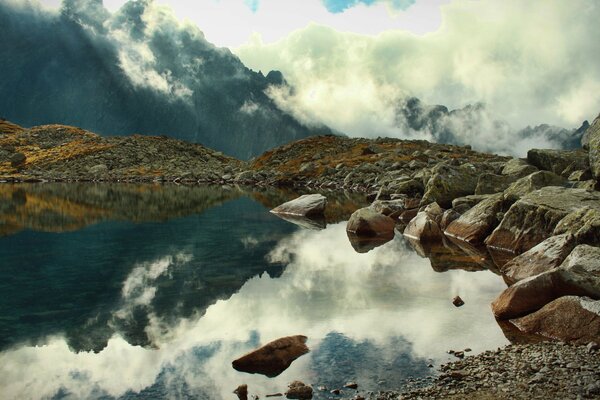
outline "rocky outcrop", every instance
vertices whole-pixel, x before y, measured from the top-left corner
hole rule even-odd
[[[593,209],[600,210],[600,192],[592,192],[582,189],[572,189],[551,186],[529,193],[511,206],[499,225],[485,241],[486,245],[493,248],[505,250],[518,254],[528,250],[552,235],[555,228],[562,219],[572,212],[586,205]]]
[[[527,157],[527,161],[540,169],[553,172],[566,178],[574,171],[589,169],[588,153],[583,149],[575,150],[563,150],[541,149],[532,149],[528,151]]]
[[[569,296],[563,296],[549,303],[536,312],[520,318],[509,321],[520,330],[528,334],[540,335],[550,339],[581,345],[600,341],[600,301],[585,297]]]
[[[445,231],[446,235],[474,244],[482,243],[492,231],[499,223],[498,213],[502,212],[505,201],[501,192],[483,200],[450,224]]]
[[[547,239],[503,265],[499,268],[505,277],[512,283],[549,271],[561,265],[566,258],[577,244],[574,236],[570,234],[560,234],[562,235],[553,236]]]
[[[566,186],[567,180],[549,171],[538,171],[524,177],[511,184],[504,192],[504,198],[511,202],[516,201],[527,194],[547,186]]]
[[[373,237],[379,236],[384,237],[394,237],[395,220],[385,215],[379,213],[368,207],[364,207],[356,211],[351,215],[346,228],[347,232],[356,236]]]
[[[570,295],[583,296],[588,296],[596,299],[600,299],[600,248],[586,245],[578,245],[559,267],[547,272],[522,280],[505,290],[492,302],[492,309],[496,317],[500,319],[510,319],[520,317],[535,311],[557,298]]]
[[[272,213],[300,217],[323,217],[327,203],[327,198],[320,194],[307,194],[282,204],[271,210]]]
[[[239,371],[250,373],[257,373],[265,375],[269,377],[275,377],[288,368],[294,360],[310,351],[306,345],[307,337],[301,335],[285,337],[275,340],[233,361],[232,364],[233,368]]]

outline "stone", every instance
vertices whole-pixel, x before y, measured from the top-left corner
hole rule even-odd
[[[367,237],[363,236],[359,236],[350,232],[346,232],[351,245],[356,252],[361,254],[366,253],[376,248],[385,244],[393,239],[393,235],[381,236]]]
[[[394,236],[395,221],[391,218],[377,212],[371,208],[365,207],[356,211],[351,215],[347,225],[346,230],[354,235],[371,237],[378,236]]]
[[[303,195],[295,199],[282,204],[271,210],[272,213],[306,217],[323,216],[327,202],[327,198],[320,194],[309,194],[307,195]]]
[[[411,179],[407,180],[395,183],[395,182],[390,184],[389,190],[394,193],[401,194],[405,194],[412,197],[420,197],[424,192],[424,186],[421,180],[417,179]]]
[[[586,151],[582,149],[572,150],[535,149],[530,149],[527,154],[527,159],[529,163],[539,168],[539,169],[553,172],[558,175],[568,177],[571,172],[575,170],[583,170],[589,167],[588,155]]]
[[[108,167],[104,164],[98,164],[93,166],[88,169],[88,172],[93,175],[100,175],[104,174],[108,172]]]
[[[581,189],[574,189],[552,186],[541,189],[528,194],[512,205],[498,226],[486,240],[485,242],[488,247],[504,250],[519,254],[528,250],[552,235],[557,224],[567,215],[586,205],[593,209],[600,210],[600,192],[592,192]]]
[[[269,377],[275,377],[288,368],[295,359],[309,352],[309,350],[305,343],[308,337],[299,335],[280,338],[269,343],[233,361],[232,365],[234,369],[243,372],[264,374]]]
[[[22,165],[26,162],[27,158],[25,154],[20,152],[17,152],[10,156],[9,160],[11,164],[13,167],[17,167]]]
[[[497,193],[502,192],[510,186],[510,185],[520,178],[516,175],[499,175],[487,173],[481,175],[478,180],[477,186],[475,190],[475,195],[488,194],[493,194]]]
[[[600,245],[600,210],[589,206],[584,206],[569,214],[559,221],[553,232],[554,235],[558,235],[568,233],[574,236],[578,243],[594,245]]]
[[[520,330],[526,333],[540,335],[553,340],[560,340],[567,343],[583,345],[595,340],[600,340],[600,301],[594,300],[587,297],[565,296],[552,301],[537,311],[526,316],[509,321]]]
[[[444,163],[438,163],[431,171],[432,175],[425,187],[425,192],[421,201],[421,205],[425,205],[436,202],[442,207],[446,208],[450,208],[454,199],[458,197],[474,194],[478,180],[478,176],[475,166],[468,164],[462,165],[457,168]]]
[[[242,384],[235,389],[233,393],[236,394],[239,400],[247,400],[248,398],[248,388],[246,384]]]
[[[375,200],[369,207],[375,211],[381,214],[389,216],[393,218],[397,218],[404,210],[414,208],[418,206],[418,202],[416,199],[400,198],[393,200]]]
[[[309,386],[300,381],[294,381],[288,385],[288,389],[285,394],[288,399],[311,399],[313,395],[312,387]]]
[[[345,388],[356,389],[358,388],[358,384],[355,382],[347,382],[344,386]]]
[[[459,296],[455,296],[452,302],[455,307],[460,307],[464,305],[465,304],[461,297]]]
[[[509,186],[504,192],[505,199],[511,202],[516,201],[527,194],[547,186],[564,186],[568,183],[566,179],[552,172],[546,171],[538,171],[518,180]]]
[[[560,266],[554,269],[522,280],[502,292],[492,303],[492,309],[496,317],[500,319],[510,319],[520,317],[535,311],[557,298],[570,295],[581,296],[588,296],[595,299],[600,298],[600,248],[587,245],[578,245]]]
[[[443,212],[436,202],[426,207],[415,216],[407,225],[403,233],[407,238],[423,242],[440,241],[443,235],[441,228],[439,227],[439,223],[441,220]]]
[[[452,201],[452,208],[457,209],[466,204],[468,210],[473,207],[482,201],[490,197],[489,193],[484,195],[470,195],[462,197],[457,198]]]
[[[552,236],[503,265],[500,269],[509,282],[514,283],[529,277],[537,275],[543,272],[549,271],[561,265],[566,258],[577,244],[574,236],[570,234],[562,234],[560,235]]]
[[[442,231],[446,229],[451,223],[459,218],[462,215],[455,210],[453,209],[447,209],[449,210],[445,210],[443,214],[439,224],[440,228]]]
[[[515,176],[519,178],[526,176],[538,171],[538,168],[535,167],[526,162],[524,159],[514,158],[506,162],[501,172],[503,176],[504,175],[508,175]]]
[[[484,200],[466,212],[454,221],[446,228],[445,233],[447,235],[472,244],[478,244],[482,243],[498,224],[497,214],[503,210],[505,201],[501,192]]]
[[[584,138],[584,145],[587,146],[589,159],[590,168],[594,177],[598,181],[600,181],[600,114],[593,122],[590,126],[586,131]]]

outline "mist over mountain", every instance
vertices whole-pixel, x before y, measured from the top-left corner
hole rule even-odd
[[[271,86],[286,85],[282,74],[274,71],[265,76],[246,68],[240,60],[227,49],[217,48],[206,40],[202,32],[191,23],[178,21],[168,9],[149,0],[130,1],[115,13],[107,11],[100,0],[64,0],[60,11],[49,11],[32,2],[0,2],[0,77],[0,116],[26,126],[53,123],[70,124],[107,135],[136,133],[169,136],[203,144],[241,158],[249,158],[277,145],[318,133],[331,133],[328,128],[321,126],[306,126],[279,108],[264,92]]]

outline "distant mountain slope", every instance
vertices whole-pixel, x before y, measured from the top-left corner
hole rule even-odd
[[[329,128],[307,128],[277,106],[263,92],[271,84],[286,84],[280,73],[263,74],[251,71],[227,49],[217,48],[206,40],[198,28],[178,21],[168,12],[150,0],[130,1],[113,15],[103,8],[101,0],[65,0],[59,14],[44,11],[26,3],[14,6],[0,1],[0,105],[0,115],[25,126],[55,123],[74,125],[103,134],[131,134],[166,135],[203,144],[240,158],[249,158],[275,146],[317,133],[330,133]]]

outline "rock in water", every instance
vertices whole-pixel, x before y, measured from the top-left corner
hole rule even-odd
[[[461,297],[459,296],[455,296],[457,297],[454,297],[452,302],[455,307],[460,307],[464,305],[465,304]]]
[[[549,303],[539,310],[522,318],[511,320],[511,323],[523,332],[531,334],[538,334],[554,340],[558,340],[582,345],[594,341],[600,340],[600,301],[595,301],[587,297],[564,296]]]
[[[289,399],[311,399],[313,394],[312,387],[306,385],[302,382],[298,381],[294,381],[288,385],[288,390],[286,393],[286,397]]]
[[[323,216],[327,202],[326,197],[320,194],[312,194],[308,195],[303,195],[295,199],[282,204],[271,210],[272,213],[279,214],[308,217]]]
[[[346,231],[358,236],[374,237],[377,236],[393,237],[394,235],[395,221],[389,217],[378,213],[369,207],[365,207],[354,212],[351,216],[347,224]]]
[[[236,389],[233,393],[237,395],[239,400],[247,400],[248,398],[248,389],[246,384],[243,384],[237,387]]]
[[[451,223],[446,229],[445,233],[449,236],[465,241],[472,244],[481,244],[498,224],[497,214],[503,210],[504,202],[503,195],[499,193],[488,198],[482,201]]]
[[[233,361],[232,365],[234,369],[243,372],[264,374],[269,377],[275,377],[288,368],[295,359],[309,352],[309,350],[305,343],[308,337],[299,335],[280,338],[271,342]]]

